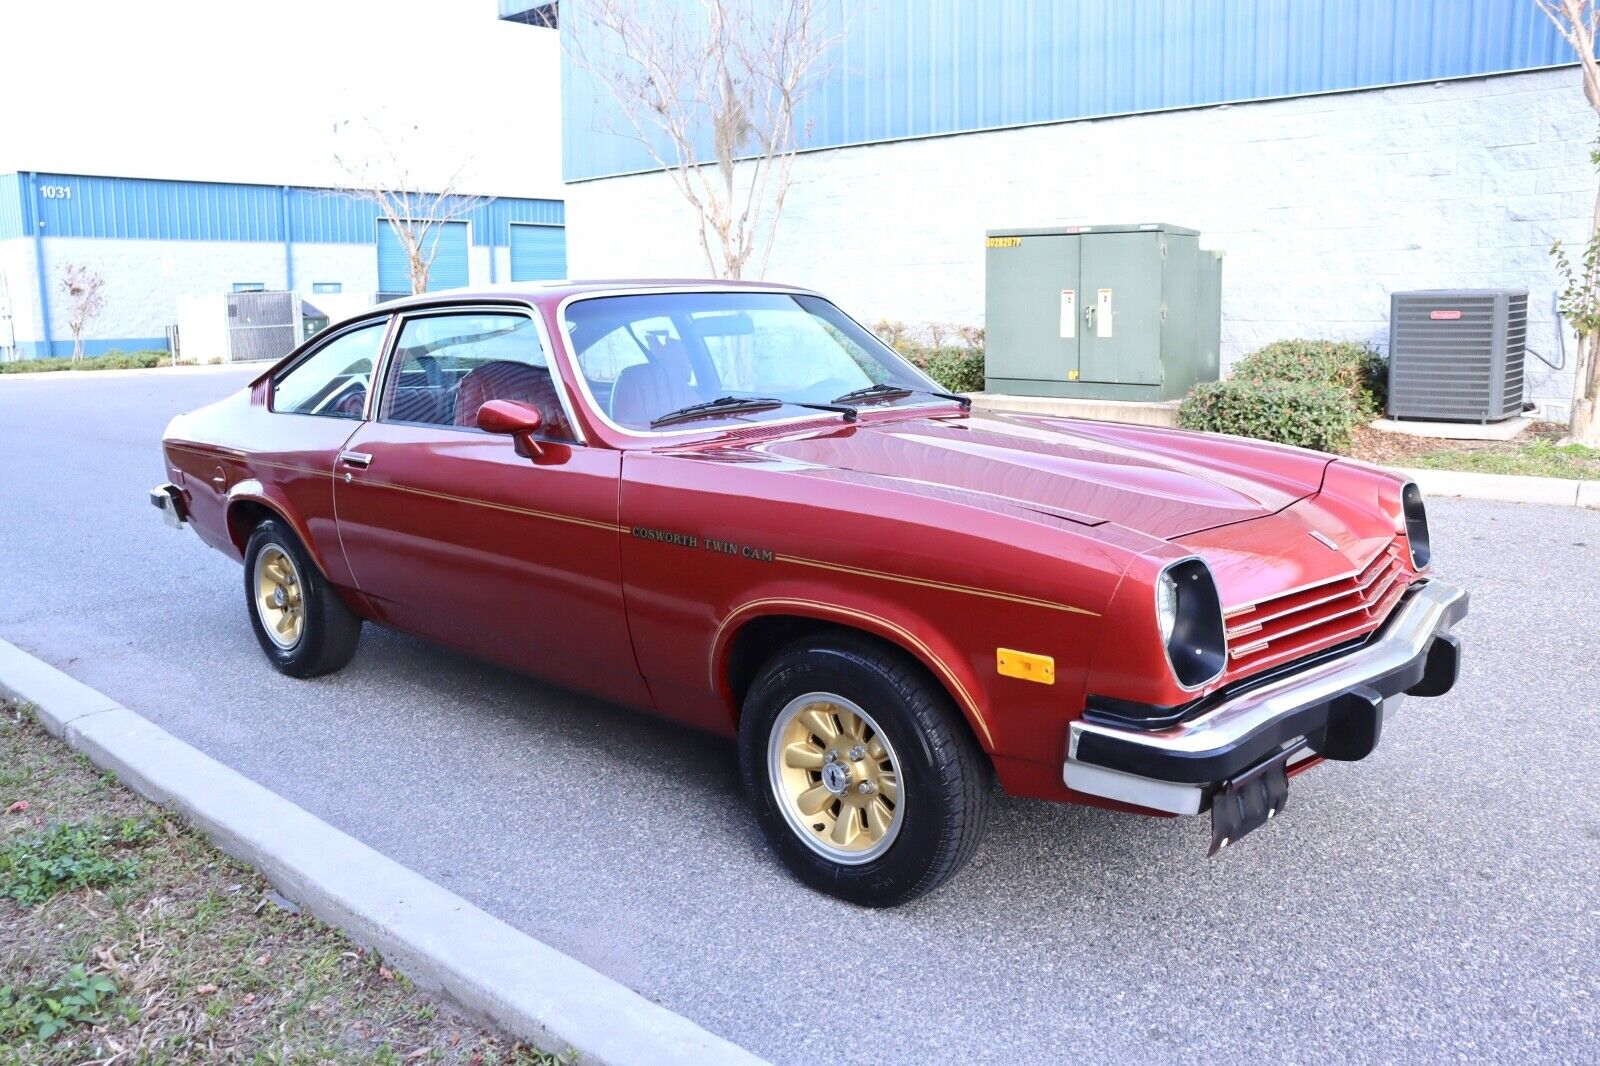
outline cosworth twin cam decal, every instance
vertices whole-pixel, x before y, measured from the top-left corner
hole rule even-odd
[[[703,539],[697,535],[633,525],[631,535],[636,538],[691,549],[703,548],[707,551],[762,562],[774,562],[773,550],[708,537]]]

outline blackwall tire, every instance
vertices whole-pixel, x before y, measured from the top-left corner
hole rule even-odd
[[[243,564],[247,609],[255,636],[272,665],[282,673],[301,679],[337,671],[349,662],[357,648],[362,621],[350,611],[335,589],[327,582],[296,535],[279,519],[265,519],[254,529],[247,545]]]
[[[886,907],[904,903],[933,890],[957,872],[974,854],[985,826],[993,790],[992,768],[949,696],[915,660],[870,639],[846,635],[794,643],[776,654],[759,672],[743,701],[739,737],[742,782],[765,836],[790,870],[810,887],[863,906]]]

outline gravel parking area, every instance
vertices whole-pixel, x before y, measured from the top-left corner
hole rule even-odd
[[[1438,571],[1473,591],[1462,686],[1445,700],[1408,702],[1369,761],[1320,769],[1294,781],[1284,816],[1216,859],[1206,860],[1207,826],[1023,801],[1000,801],[976,861],[938,894],[895,912],[866,912],[803,890],[767,852],[738,794],[732,748],[370,626],[349,669],[309,683],[275,675],[258,651],[246,620],[238,565],[160,523],[144,492],[162,477],[157,442],[167,417],[226,393],[249,374],[174,370],[104,379],[92,374],[0,381],[0,633],[337,826],[507,921],[773,1061],[999,1061],[1497,1059],[1590,1062],[1600,1057],[1600,777],[1600,511],[1456,501],[1431,504]]]

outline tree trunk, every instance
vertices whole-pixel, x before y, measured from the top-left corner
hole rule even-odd
[[[1600,351],[1596,348],[1600,340],[1600,335],[1592,331],[1579,336],[1574,377],[1572,415],[1569,427],[1568,441],[1592,447],[1600,447],[1600,423],[1597,419],[1597,403],[1600,399]],[[1597,190],[1590,240],[1591,246],[1600,234],[1600,190]],[[1592,307],[1596,296],[1591,292],[1588,297]]]
[[[1597,411],[1595,400],[1582,399],[1574,402],[1570,433],[1565,443],[1581,444],[1590,448],[1600,449],[1600,419],[1596,418]]]

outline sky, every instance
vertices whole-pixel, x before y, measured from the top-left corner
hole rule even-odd
[[[31,171],[310,185],[343,185],[345,170],[335,156],[357,161],[382,153],[374,147],[388,141],[418,187],[437,188],[460,170],[462,190],[490,195],[561,198],[558,33],[498,20],[496,0],[275,0],[271,4],[218,0],[4,2],[0,2],[0,80],[9,101],[0,104],[0,172]]]

